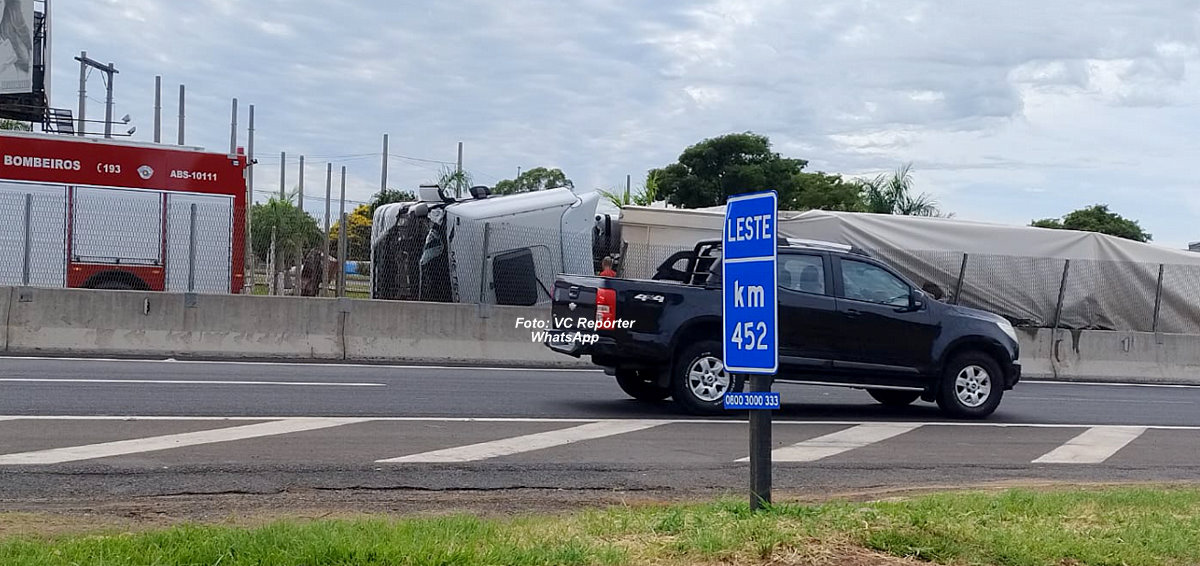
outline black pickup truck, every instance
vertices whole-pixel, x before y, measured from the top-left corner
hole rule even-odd
[[[856,248],[827,242],[780,239],[778,254],[779,369],[774,381],[862,388],[884,405],[903,406],[922,398],[958,418],[982,418],[991,414],[1020,377],[1018,340],[1011,324],[998,315],[935,300],[890,267]],[[670,398],[693,414],[720,414],[725,393],[742,391],[745,376],[728,374],[722,362],[722,293],[719,241],[704,241],[665,260],[651,280],[559,275],[553,288],[552,327],[545,345],[555,351],[576,357],[587,355],[616,379],[621,389],[636,399],[657,401]]]

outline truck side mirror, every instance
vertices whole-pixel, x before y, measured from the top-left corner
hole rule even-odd
[[[909,305],[911,310],[919,310],[925,307],[925,303],[926,299],[924,294],[920,289],[913,288],[910,292],[910,296]]]

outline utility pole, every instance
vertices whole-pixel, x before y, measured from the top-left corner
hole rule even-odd
[[[178,121],[178,145],[183,146],[185,143],[185,86],[180,83],[179,88]]]
[[[232,102],[231,134],[229,154],[231,156],[236,156],[237,148],[237,129],[238,107],[238,99],[233,97]]]
[[[155,76],[155,96],[154,119],[154,143],[161,143],[161,80],[162,76]]]
[[[346,283],[345,274],[345,268],[348,243],[347,224],[347,220],[345,209],[346,167],[342,165],[341,170],[341,190],[339,210],[339,254],[337,288],[337,296],[342,298],[345,294]]]
[[[81,51],[80,57],[75,58],[81,62],[80,66],[78,100],[78,125],[76,129],[79,136],[85,136],[86,130],[86,90],[87,66],[84,62],[87,58],[87,51]]]
[[[329,273],[329,202],[334,192],[334,164],[330,163],[325,163],[325,232],[321,239],[325,241],[325,254],[320,257],[320,296],[325,296],[326,273]]]
[[[383,136],[382,166],[380,192],[386,191],[387,185],[389,146],[389,136],[385,133]]]
[[[458,144],[458,153],[456,173],[456,198],[461,198],[462,190],[462,173],[463,151],[463,142],[459,141]]]
[[[255,106],[250,104],[248,110],[248,133],[247,178],[245,243],[246,271],[246,287],[245,294],[253,294],[255,258],[253,256],[251,215],[250,211],[254,198],[254,179],[255,175],[254,148],[254,126]]]
[[[284,201],[286,198],[285,187],[286,165],[286,152],[281,152],[280,186],[280,201]]]
[[[325,206],[323,241],[323,255],[321,259],[322,263],[320,273],[320,289],[319,296],[325,296],[327,279],[326,275],[328,271],[330,246],[329,238],[330,232],[331,201],[332,179],[332,163],[327,163],[327,176]]]
[[[79,99],[79,135],[85,135],[86,93],[87,68],[91,67],[105,73],[106,81],[106,104],[105,137],[112,138],[111,131],[113,103],[113,76],[118,73],[113,63],[103,64],[88,57],[86,51],[81,51],[80,56],[74,58],[81,63],[80,72]]]

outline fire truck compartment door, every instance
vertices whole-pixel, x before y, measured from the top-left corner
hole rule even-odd
[[[92,187],[76,187],[73,199],[73,241],[72,254],[76,262],[93,263],[143,265],[162,265],[162,192]]]

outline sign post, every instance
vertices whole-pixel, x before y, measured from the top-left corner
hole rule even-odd
[[[777,247],[777,193],[770,191],[740,195],[727,200],[722,241],[723,331],[723,357],[727,373],[750,374],[750,388],[748,393],[727,393],[723,402],[726,409],[750,409],[751,510],[756,510],[771,502],[771,410],[779,408],[779,394],[770,392],[772,378],[778,367]]]

